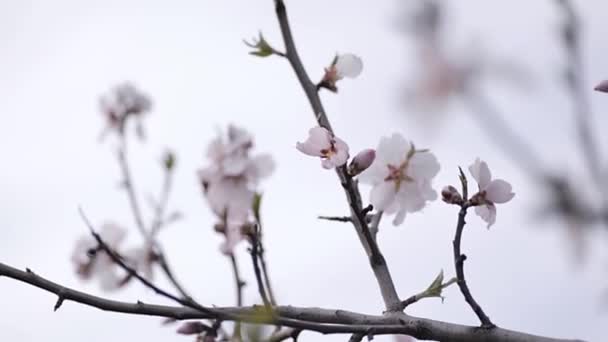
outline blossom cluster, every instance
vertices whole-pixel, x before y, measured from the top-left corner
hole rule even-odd
[[[128,118],[139,118],[150,110],[152,106],[150,98],[139,90],[131,83],[125,82],[114,87],[106,94],[101,97],[99,102],[101,111],[107,122],[107,126],[109,130],[114,131],[120,135],[124,134],[125,126]],[[143,130],[141,125],[141,121],[138,121],[138,134],[143,137]]]
[[[199,170],[198,174],[207,203],[220,221],[216,226],[217,230],[225,235],[226,239],[220,248],[224,254],[231,254],[235,246],[245,237],[244,230],[252,225],[251,218],[253,201],[256,194],[257,187],[261,180],[271,175],[275,167],[272,157],[267,154],[251,155],[254,144],[253,138],[247,131],[233,125],[229,125],[225,137],[221,133],[211,142],[207,150],[208,166]]]

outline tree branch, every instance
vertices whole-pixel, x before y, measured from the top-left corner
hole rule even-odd
[[[349,334],[360,333],[377,335],[388,334],[405,334],[421,339],[460,342],[581,342],[577,340],[565,340],[536,336],[500,328],[486,329],[448,323],[410,316],[400,313],[381,316],[368,315],[346,311],[316,308],[303,308],[288,306],[279,306],[274,308],[277,318],[268,320],[262,323],[283,325],[289,327],[314,331],[324,334]],[[95,296],[60,285],[37,275],[30,270],[22,271],[0,262],[0,275],[26,283],[54,294],[65,300],[76,302],[106,311],[130,314],[165,317],[181,320],[190,319],[218,319],[256,323],[260,323],[259,315],[260,307],[256,306],[235,308],[236,307],[216,308],[206,311],[185,307],[145,304],[141,302],[130,303],[111,300]]]
[[[462,254],[460,248],[462,235],[465,224],[465,217],[468,209],[468,205],[464,204],[459,212],[455,236],[453,241],[454,259],[458,286],[465,299],[477,316],[481,322],[483,328],[494,328],[495,326],[480,306],[473,297],[467,285],[464,273],[464,262],[466,259],[466,255]]]
[[[349,205],[354,226],[363,246],[368,254],[371,266],[379,286],[382,297],[387,311],[394,311],[399,309],[400,301],[389,270],[385,260],[369,228],[365,217],[362,213],[363,209],[361,202],[361,197],[356,183],[347,173],[346,166],[335,168],[344,189]],[[296,75],[309,101],[318,124],[333,132],[319,96],[316,85],[311,81],[300,60],[290,28],[285,6],[283,0],[275,0],[275,8],[285,46],[286,56]]]

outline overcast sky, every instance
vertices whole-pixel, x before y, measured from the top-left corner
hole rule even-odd
[[[347,225],[317,221],[316,215],[345,215],[347,204],[335,173],[321,169],[319,162],[295,151],[295,142],[304,140],[314,120],[305,98],[287,62],[278,58],[259,59],[248,55],[241,39],[252,37],[261,29],[272,44],[282,47],[272,1],[75,1],[0,1],[0,155],[0,262],[32,270],[53,280],[93,293],[127,301],[168,302],[135,284],[117,293],[102,293],[96,285],[79,282],[68,259],[76,239],[87,232],[76,211],[80,205],[97,225],[109,219],[131,227],[129,244],[139,243],[125,194],[118,189],[119,173],[111,139],[100,145],[97,138],[104,124],[97,108],[99,95],[118,82],[128,79],[153,97],[154,109],[145,122],[148,138],[145,145],[132,140],[130,156],[141,197],[159,192],[161,176],[158,160],[166,147],[177,151],[178,165],[171,207],[184,213],[185,218],[160,235],[178,276],[202,304],[231,305],[235,302],[230,264],[217,250],[221,239],[211,230],[214,220],[201,195],[195,171],[206,163],[204,153],[207,143],[228,123],[240,124],[256,135],[256,151],[272,153],[278,165],[272,178],[263,183],[267,255],[279,303],[345,309],[380,314],[384,305],[355,232]],[[363,57],[365,68],[360,78],[340,84],[340,94],[321,93],[333,126],[353,151],[376,146],[379,139],[396,131],[436,154],[442,167],[434,188],[457,183],[457,165],[467,166],[478,156],[487,161],[494,175],[513,183],[516,199],[498,208],[498,221],[489,232],[478,217],[470,215],[462,247],[467,256],[466,273],[473,294],[496,324],[502,327],[545,335],[603,341],[608,317],[598,300],[608,285],[608,257],[605,232],[597,231],[587,236],[585,262],[574,262],[563,224],[559,219],[538,219],[532,214],[543,200],[539,191],[511,161],[503,156],[458,101],[430,126],[401,104],[403,82],[415,66],[410,41],[396,25],[402,11],[401,2],[315,1],[286,1],[301,57],[314,80],[319,77],[336,52],[353,52]],[[588,182],[577,149],[569,100],[558,79],[564,60],[557,36],[558,13],[551,1],[492,2],[472,0],[449,4],[450,40],[457,46],[476,36],[492,54],[522,63],[533,74],[534,86],[526,91],[495,83],[486,90],[503,114],[539,152],[548,168],[568,174],[580,184]],[[192,340],[175,334],[176,326],[160,327],[160,319],[114,314],[67,302],[54,314],[55,296],[4,277],[0,282],[0,339],[4,341],[99,341],[136,339],[149,341]],[[448,277],[454,275],[451,245],[458,210],[436,201],[420,213],[409,215],[402,227],[383,222],[378,240],[392,271],[401,298],[423,290],[442,267]],[[593,104],[595,128],[608,127],[608,97],[590,90],[608,74],[604,1],[578,1],[586,24],[585,57],[589,72],[585,81]],[[408,308],[410,314],[464,324],[477,324],[477,320],[455,286],[445,291],[445,303],[431,298]],[[259,303],[247,254],[242,247],[238,255],[247,280],[246,303]],[[301,341],[320,341],[320,335],[305,333]],[[608,139],[598,130],[604,153]],[[328,336],[327,341],[345,341],[345,336]]]

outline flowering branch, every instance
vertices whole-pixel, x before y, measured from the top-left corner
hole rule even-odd
[[[473,297],[467,285],[464,273],[464,262],[467,256],[461,253],[461,243],[462,235],[465,224],[465,218],[467,211],[471,204],[468,200],[468,186],[466,177],[460,168],[460,178],[462,186],[463,198],[464,202],[460,206],[461,208],[459,212],[455,236],[453,242],[454,260],[457,278],[457,283],[466,301],[471,307],[481,322],[483,328],[494,328],[496,327]]]
[[[397,310],[400,304],[400,300],[396,290],[389,270],[385,260],[367,224],[366,217],[362,212],[363,208],[357,184],[348,173],[346,166],[336,167],[337,173],[346,194],[351,212],[351,216],[358,235],[370,259],[370,264],[377,280],[387,311]],[[319,126],[323,127],[333,134],[333,131],[318,94],[318,88],[311,80],[304,68],[297,51],[290,27],[285,6],[283,0],[275,0],[275,8],[285,46],[286,57],[293,69],[308,99]]]
[[[481,330],[475,327],[460,325],[403,315],[375,316],[341,310],[284,306],[274,307],[277,319],[268,318],[260,322],[259,316],[254,315],[259,311],[259,307],[236,307],[215,308],[204,311],[183,306],[170,306],[139,303],[130,303],[111,300],[95,296],[66,287],[39,276],[30,270],[22,271],[0,262],[0,275],[20,281],[52,293],[63,299],[76,302],[106,311],[140,315],[164,317],[180,320],[191,319],[220,319],[261,324],[280,324],[285,326],[319,332],[325,334],[347,334],[360,333],[377,335],[390,334],[406,334],[422,339],[469,342],[493,341],[500,342],[580,342],[580,340],[570,340],[542,337],[499,328]]]

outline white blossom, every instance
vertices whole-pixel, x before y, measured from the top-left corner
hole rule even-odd
[[[501,179],[492,179],[491,173],[486,162],[481,161],[478,157],[473,164],[469,166],[469,171],[478,184],[479,192],[470,199],[476,204],[475,213],[488,223],[488,228],[496,222],[496,203],[505,203],[511,200],[515,195],[512,191],[512,185]]]
[[[100,106],[102,113],[106,118],[110,128],[117,129],[122,131],[126,118],[131,115],[140,115],[148,112],[151,108],[151,101],[147,95],[141,92],[130,83],[126,82],[116,86],[109,92],[101,97],[100,102]]]
[[[376,210],[383,211],[388,214],[397,213],[392,224],[397,225],[402,224],[407,212],[415,212],[423,209],[427,202],[437,198],[437,193],[431,187],[432,180],[438,172],[440,167],[435,156],[426,150],[417,150],[414,145],[405,140],[400,134],[396,133],[389,137],[382,137],[376,151],[376,158],[372,165],[359,176],[360,181],[373,185],[370,196],[370,201]]]
[[[98,249],[98,243],[92,235],[82,236],[77,242],[71,257],[71,260],[74,265],[76,274],[83,280],[88,280],[97,279],[102,289],[108,291],[117,289],[121,286],[122,276],[111,258],[103,251]],[[126,235],[126,230],[122,227],[113,223],[105,223],[100,230],[99,235],[106,245],[114,250],[116,250],[124,239]]]
[[[322,160],[322,166],[327,169],[338,167],[343,165],[347,162],[349,155],[349,147],[343,140],[333,135],[330,131],[323,127],[318,126],[310,129],[308,139],[303,143],[298,142],[295,147],[303,153],[312,156],[320,157]]]
[[[220,248],[224,253],[230,254],[233,248],[242,238],[238,229],[232,229],[236,226],[247,224],[250,215],[256,188],[261,180],[270,176],[275,166],[273,159],[268,154],[251,155],[251,151],[254,145],[253,138],[248,132],[235,126],[229,125],[226,136],[220,135],[214,139],[208,147],[207,154],[209,165],[198,172],[208,204],[212,210],[221,221],[222,225],[227,225],[223,231],[226,240]]]
[[[325,73],[319,85],[332,91],[337,92],[336,82],[346,77],[349,78],[355,78],[359,76],[363,68],[363,63],[360,57],[353,54],[342,54],[335,57],[331,65],[327,68],[325,68]]]
[[[362,71],[363,67],[363,63],[360,57],[356,56],[357,55],[346,53],[348,54],[338,55],[333,66],[335,68],[336,74],[338,80],[346,77],[351,78],[355,78],[359,76]]]

